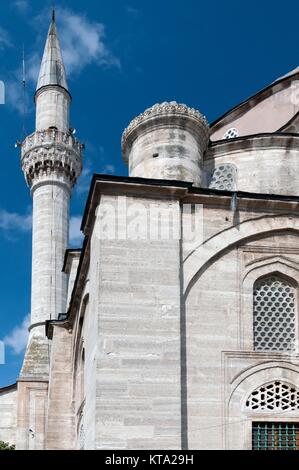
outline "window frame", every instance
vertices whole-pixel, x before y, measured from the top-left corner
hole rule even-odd
[[[211,189],[218,190],[235,192],[237,189],[237,182],[238,174],[237,167],[234,163],[228,162],[223,162],[221,163],[217,163],[214,167],[210,174],[209,178],[208,187]],[[217,170],[221,171],[223,177],[223,171],[225,170],[220,170],[220,167],[223,167],[227,169],[227,173],[229,171],[232,173],[231,183],[230,181],[231,189],[224,188],[220,189],[219,187],[212,186],[212,182],[214,175]],[[214,182],[219,184],[219,179]]]
[[[281,273],[277,272],[266,274],[261,276],[256,279],[253,285],[252,294],[252,319],[253,341],[253,350],[256,352],[262,351],[271,352],[277,352],[286,353],[290,354],[296,352],[298,347],[298,322],[297,320],[298,316],[297,312],[298,308],[298,285],[296,281],[292,278]],[[294,331],[295,335],[294,344],[294,349],[287,349],[283,350],[277,349],[256,349],[256,341],[254,325],[255,318],[254,299],[254,291],[255,293],[257,283],[261,283],[264,279],[265,281],[271,278],[276,278],[280,281],[284,281],[288,287],[291,287],[294,291]]]
[[[258,354],[269,353],[285,355],[298,354],[299,350],[299,323],[298,319],[299,303],[299,287],[298,289],[299,270],[291,265],[285,263],[282,256],[263,258],[265,259],[254,260],[244,273],[243,277],[240,281],[242,285],[240,287],[240,310],[239,322],[240,326],[239,345],[240,349],[250,351]],[[277,275],[287,279],[294,287],[296,292],[295,299],[295,349],[292,351],[260,351],[254,349],[253,318],[253,292],[255,283],[261,278],[270,275]]]
[[[296,449],[281,449],[277,448],[271,449],[267,448],[263,449],[254,449],[253,446],[253,438],[254,424],[260,424],[260,423],[264,424],[268,423],[270,425],[280,424],[284,425],[288,424],[290,425],[294,423],[295,424],[297,424],[298,428],[298,438],[299,436],[299,421],[290,421],[286,420],[280,421],[274,421],[270,420],[272,421],[252,421],[251,424],[251,449],[254,450],[274,450],[272,451],[279,450],[294,450],[299,451],[299,445],[298,443],[298,448],[296,444]]]

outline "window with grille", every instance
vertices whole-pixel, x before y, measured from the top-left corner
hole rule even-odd
[[[296,291],[295,287],[283,278],[275,275],[262,278],[254,284],[253,303],[253,319],[254,341],[254,349],[264,351],[294,351],[296,338],[295,329],[295,299]]]
[[[236,177],[237,171],[235,165],[231,164],[224,164],[222,165],[217,165],[214,170],[210,181],[209,188],[214,189],[221,190],[236,191]]]
[[[253,391],[246,401],[246,408],[250,410],[261,411],[270,411],[274,412],[283,411],[292,411],[299,410],[299,391],[296,387],[280,381],[276,381],[264,385]]]
[[[299,450],[299,423],[291,422],[252,422],[252,450]]]
[[[239,133],[237,129],[235,128],[231,128],[229,129],[224,133],[223,138],[226,139],[234,138],[239,136]]]

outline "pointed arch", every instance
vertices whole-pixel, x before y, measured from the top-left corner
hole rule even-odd
[[[246,243],[256,238],[261,238],[269,235],[288,230],[299,234],[299,218],[289,214],[281,215],[283,214],[274,215],[264,216],[244,221],[239,224],[218,233],[210,238],[201,245],[194,249],[187,257],[184,262],[184,297],[186,298],[193,285],[204,270],[220,256],[228,250],[230,250],[242,243]]]
[[[299,376],[299,367],[292,363],[292,357],[289,355],[289,362],[280,360],[269,361],[252,366],[242,372],[235,377],[231,383],[230,390],[227,395],[225,428],[227,433],[227,448],[232,449],[252,449],[252,422],[256,421],[265,422],[269,421],[269,415],[274,420],[281,422],[298,421],[298,409],[292,406],[293,399],[292,395],[296,394],[298,389],[294,384],[298,384]],[[283,392],[289,393],[290,404],[289,409],[281,409],[275,406],[273,410],[254,410],[246,406],[253,392],[259,391],[267,385],[278,383],[286,385],[286,389],[282,388]],[[280,355],[276,354],[277,360]]]
[[[293,289],[294,305],[290,307],[293,309],[294,317],[294,322],[292,335],[295,335],[291,350],[294,351],[296,344],[296,340],[299,336],[298,311],[297,305],[299,305],[299,291],[298,287],[299,275],[299,268],[296,263],[288,261],[282,256],[275,256],[275,258],[269,258],[259,259],[249,265],[245,271],[240,290],[240,314],[241,336],[241,347],[250,350],[254,350],[255,334],[255,330],[258,326],[255,322],[254,315],[258,313],[254,306],[255,300],[254,295],[256,285],[264,279],[277,277],[290,286]],[[261,312],[271,311],[272,305],[266,305],[266,311]],[[267,328],[271,327],[280,328],[280,326],[267,325]],[[265,291],[261,288],[262,296],[265,296]],[[271,317],[275,316],[276,312],[272,312]],[[259,318],[260,323],[264,321],[262,318]],[[272,322],[269,316],[267,322]],[[270,332],[276,334],[278,330]],[[266,302],[270,302],[271,299],[266,299]],[[265,349],[258,350],[269,350],[265,345]],[[260,299],[260,302],[264,302],[264,299]],[[284,334],[286,332],[282,331],[280,333]],[[280,308],[279,304],[277,307]]]

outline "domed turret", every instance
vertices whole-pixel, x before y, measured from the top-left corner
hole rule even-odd
[[[205,117],[198,111],[185,105],[174,102],[165,102],[153,106],[134,119],[125,130],[122,137],[122,150],[124,159],[129,165],[129,175],[135,177],[175,180],[193,182],[195,186],[201,186],[202,180],[203,155],[207,147],[209,139],[209,126]]]

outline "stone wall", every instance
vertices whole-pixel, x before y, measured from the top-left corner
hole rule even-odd
[[[299,285],[299,213],[296,201],[238,198],[236,210],[230,210],[231,197],[169,190],[161,195],[152,189],[151,198],[147,188],[131,185],[126,190],[126,209],[119,207],[123,186],[113,191],[103,184],[101,188],[102,193],[91,202],[96,217],[88,220],[90,235],[82,265],[86,268],[77,281],[77,298],[67,324],[54,325],[50,378],[47,441],[46,448],[125,449],[251,449],[251,422],[270,420],[290,421],[298,419],[298,411],[270,413],[246,409],[246,401],[252,392],[270,381],[287,381],[292,388],[298,386],[299,360],[297,345],[295,351],[255,351],[253,344],[253,287],[256,280],[269,273],[279,273]],[[130,220],[139,230],[139,237],[134,239],[134,230],[123,231]],[[65,441],[61,444],[57,422],[67,431]],[[183,225],[183,241],[173,229],[175,223]],[[186,238],[194,223],[197,230],[191,243]],[[152,239],[151,226],[160,226],[158,239]],[[159,209],[154,218],[148,218],[153,205]],[[188,204],[198,204],[189,211]],[[202,222],[196,226],[197,216]]]
[[[298,136],[281,136],[258,136],[258,137],[231,142],[227,140],[215,145],[211,146],[205,156],[204,165],[206,180],[205,185],[208,187],[214,170],[226,164],[233,164],[236,168],[237,172],[235,186],[238,191],[269,194],[297,195],[299,192],[298,140]]]
[[[18,382],[17,401],[17,422],[16,445],[17,450],[45,450],[45,438],[47,415],[48,382],[44,380],[28,380],[22,381],[21,378]]]
[[[90,277],[93,281],[93,289],[90,294],[94,306],[93,315],[97,315],[98,341],[96,399],[96,437],[95,448],[100,449],[176,449],[181,447],[181,391],[180,296],[180,245],[178,240],[149,241],[145,240],[99,240],[96,225],[92,235]],[[171,205],[175,215],[179,221],[180,215],[179,203],[175,201],[162,201],[138,198],[138,202],[148,209],[150,203],[157,203],[169,209]],[[107,203],[112,207],[116,205],[117,197],[102,194],[100,206]],[[112,209],[107,222],[113,224],[115,215]],[[146,224],[146,219],[139,220],[142,224]]]
[[[16,432],[17,410],[17,386],[6,387],[5,389],[0,389],[0,441],[8,442],[10,444],[16,444]]]
[[[74,421],[73,398],[73,391],[72,370],[73,366],[72,359],[72,337],[70,333],[66,328],[54,328],[54,332],[51,351],[51,356],[50,377],[48,395],[48,405],[46,411],[47,422],[46,429],[46,449],[55,450],[71,450],[75,448],[75,434]]]
[[[251,449],[251,433],[252,421],[298,421],[298,410],[288,411],[279,410],[275,411],[249,410],[245,408],[246,400],[256,387],[260,387],[269,382],[280,381],[289,383],[291,387],[298,387],[299,379],[299,364],[298,345],[293,353],[286,351],[255,351],[253,343],[253,288],[255,280],[270,273],[277,273],[299,283],[299,251],[298,247],[299,233],[298,211],[293,210],[292,216],[281,208],[280,212],[271,214],[256,209],[255,213],[243,210],[238,215],[239,225],[234,229],[230,230],[224,227],[230,213],[222,209],[214,207],[203,211],[206,242],[194,251],[186,262],[184,269],[186,288],[185,292],[186,303],[187,384],[188,406],[188,439],[190,449]],[[298,326],[298,313],[296,313],[296,321]]]

